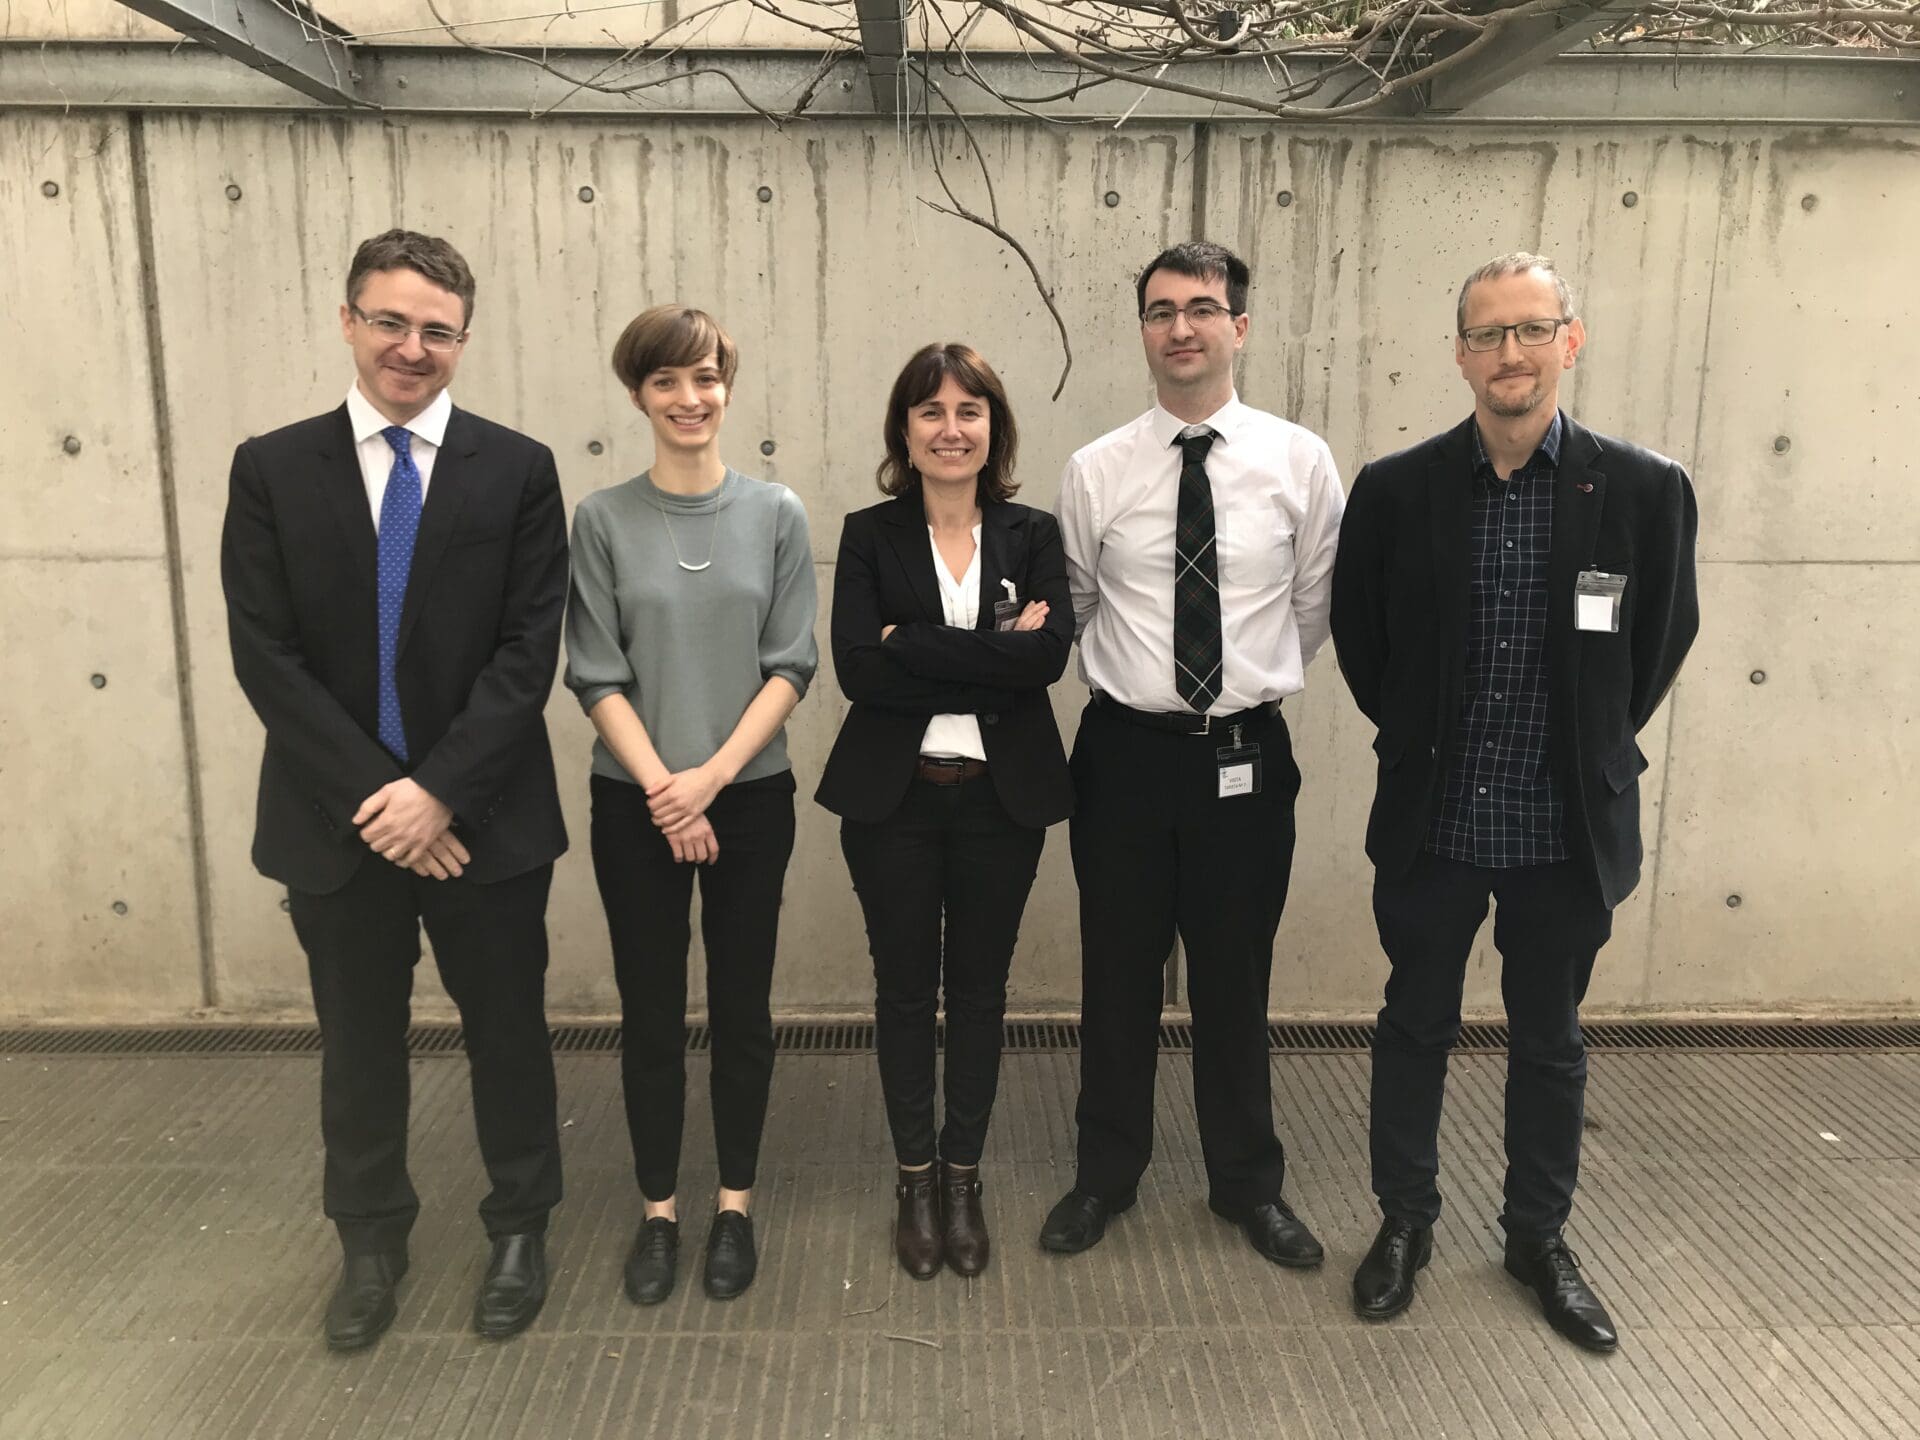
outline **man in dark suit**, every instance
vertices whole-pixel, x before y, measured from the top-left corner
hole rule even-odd
[[[554,677],[567,583],[565,524],[554,461],[546,446],[452,406],[446,392],[467,339],[475,285],[466,263],[445,240],[394,229],[360,245],[350,269],[340,320],[358,375],[344,406],[241,444],[233,462],[221,560],[236,678],[266,727],[253,856],[257,869],[288,887],[292,921],[306,954],[323,1045],[324,1206],[341,1237],[346,1263],[325,1317],[328,1345],[342,1351],[369,1345],[391,1324],[418,1202],[406,1169],[410,996],[422,922],[465,1028],[477,1132],[493,1189],[479,1206],[493,1249],[473,1318],[480,1334],[502,1338],[526,1327],[546,1297],[545,1226],[561,1192],[554,1075],[544,1016],[545,910],[553,862],[567,845],[542,710]]]
[[[1577,1011],[1616,907],[1636,886],[1642,858],[1637,779],[1647,764],[1634,739],[1666,694],[1697,630],[1695,497],[1684,469],[1660,455],[1582,427],[1557,409],[1559,376],[1572,368],[1586,337],[1568,286],[1545,257],[1516,252],[1487,263],[1466,280],[1457,303],[1455,359],[1475,396],[1474,416],[1448,432],[1364,468],[1354,482],[1335,570],[1331,628],[1342,670],[1360,708],[1377,726],[1378,783],[1366,843],[1376,869],[1374,912],[1391,969],[1373,1048],[1370,1160],[1383,1223],[1353,1282],[1359,1314],[1384,1320],[1409,1306],[1439,1212],[1437,1137],[1448,1054],[1458,1035],[1465,963],[1492,898],[1510,1038],[1506,1099],[1505,1268],[1535,1291],[1552,1327],[1592,1351],[1613,1351],[1618,1335],[1562,1236],[1577,1178],[1587,1065]]]

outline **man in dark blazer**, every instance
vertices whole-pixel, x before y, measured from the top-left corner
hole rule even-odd
[[[287,885],[293,926],[306,953],[323,1046],[324,1204],[346,1251],[342,1277],[325,1313],[328,1345],[341,1351],[369,1345],[391,1324],[418,1202],[406,1168],[410,996],[422,922],[464,1025],[477,1130],[492,1189],[479,1206],[493,1249],[473,1318],[480,1334],[503,1338],[528,1325],[546,1296],[543,1231],[561,1192],[554,1075],[544,1016],[545,910],[553,862],[567,845],[542,710],[555,674],[567,579],[566,527],[553,457],[542,444],[451,406],[446,391],[466,342],[475,286],[467,264],[446,241],[396,229],[363,243],[351,264],[340,320],[358,375],[344,406],[241,444],[235,454],[221,555],[235,675],[266,728],[252,859],[263,874]]]
[[[1618,1335],[1563,1238],[1578,1173],[1587,1062],[1577,1012],[1615,908],[1636,886],[1641,866],[1638,777],[1648,764],[1635,739],[1666,694],[1697,631],[1695,498],[1686,472],[1670,459],[1582,427],[1557,409],[1558,385],[1586,340],[1569,288],[1546,258],[1518,252],[1487,263],[1466,280],[1457,303],[1456,362],[1475,394],[1474,416],[1448,432],[1365,467],[1354,481],[1335,570],[1331,628],[1341,666],[1358,706],[1377,725],[1378,784],[1367,835],[1378,930],[1391,967],[1374,1042],[1370,1134],[1373,1185],[1384,1221],[1353,1282],[1359,1314],[1384,1320],[1409,1306],[1439,1212],[1437,1139],[1448,1054],[1458,1035],[1465,963],[1492,898],[1510,1038],[1506,1103],[1505,1268],[1535,1291],[1552,1327],[1592,1351],[1613,1351]]]

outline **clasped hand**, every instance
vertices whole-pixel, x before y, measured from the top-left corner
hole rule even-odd
[[[708,863],[718,858],[719,848],[712,826],[705,813],[724,783],[722,777],[705,764],[674,773],[646,790],[652,820],[666,838],[677,862]]]
[[[443,880],[460,875],[471,856],[462,842],[451,833],[452,809],[408,777],[383,786],[364,801],[352,818],[364,842],[384,859],[422,876]]]

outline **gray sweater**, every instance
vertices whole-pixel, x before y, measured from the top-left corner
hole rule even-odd
[[[804,697],[819,662],[813,627],[818,603],[805,511],[798,496],[785,486],[742,476],[729,468],[716,491],[684,497],[657,490],[647,474],[587,497],[577,508],[573,525],[571,594],[566,619],[566,683],[587,712],[612,692],[626,695],[664,763],[675,772],[707,762],[732,733],[745,709],[771,676],[782,676]],[[784,728],[739,773],[736,782],[763,778],[789,769]],[[634,782],[601,740],[595,739],[592,769],[598,775]],[[710,567],[690,572],[680,562],[699,567],[711,555]]]

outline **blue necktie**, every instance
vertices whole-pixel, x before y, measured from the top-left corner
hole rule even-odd
[[[379,740],[403,765],[409,758],[395,674],[400,625],[422,506],[422,481],[410,452],[411,433],[398,425],[381,431],[395,455],[381,504],[378,543]]]

